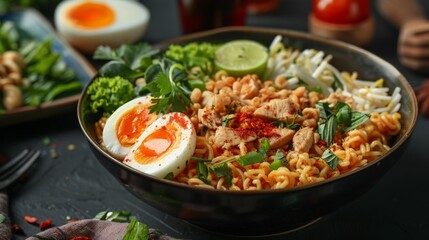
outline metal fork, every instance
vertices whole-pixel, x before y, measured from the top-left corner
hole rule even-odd
[[[40,155],[40,150],[33,150],[25,149],[15,157],[2,166],[0,168],[0,190],[7,187],[19,178],[23,173],[27,171],[38,158]]]

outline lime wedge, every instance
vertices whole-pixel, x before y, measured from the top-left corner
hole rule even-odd
[[[249,40],[235,40],[226,43],[219,47],[215,53],[215,57],[214,61],[216,68],[221,70],[225,70],[229,75],[238,77],[243,76],[247,74],[256,74],[260,76],[264,73],[267,64],[268,56],[268,52],[267,48],[263,45],[255,41]]]

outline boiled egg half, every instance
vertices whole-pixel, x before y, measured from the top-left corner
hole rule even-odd
[[[146,129],[149,126],[159,117],[156,113],[151,113],[149,108],[152,103],[150,95],[142,97],[136,98],[126,103],[117,109],[107,120],[103,129],[102,140],[103,138],[103,143],[108,152],[114,156],[122,160],[138,140],[140,136]]]
[[[182,171],[186,166],[187,161],[191,158],[195,150],[196,144],[196,133],[192,123],[188,116],[182,113],[174,112],[162,116],[154,122],[141,134],[139,138],[125,158],[123,162],[128,165],[142,172],[162,178],[164,178],[170,174],[174,177]]]
[[[58,32],[75,47],[87,53],[93,53],[98,46],[103,45],[113,47],[117,47],[123,44],[133,43],[142,37],[148,25],[150,14],[146,7],[137,1],[127,0],[65,0],[58,5],[55,12],[54,22]]]

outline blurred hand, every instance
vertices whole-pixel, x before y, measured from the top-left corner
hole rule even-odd
[[[401,27],[398,42],[398,56],[401,63],[405,66],[417,71],[424,72],[429,72],[429,20],[414,20],[406,23]]]
[[[422,115],[426,117],[429,117],[429,79],[427,80],[425,80],[423,84],[419,87],[415,89],[414,90],[416,94],[417,100],[420,108],[419,110]]]

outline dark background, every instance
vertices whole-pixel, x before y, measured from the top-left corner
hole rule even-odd
[[[0,128],[0,152],[13,156],[25,147],[40,149],[42,154],[26,182],[11,189],[10,194],[10,209],[13,222],[20,224],[27,236],[37,233],[40,229],[24,222],[23,215],[35,215],[41,220],[49,218],[58,226],[67,223],[66,217],[83,219],[94,217],[97,213],[106,210],[128,210],[141,221],[174,237],[186,239],[230,239],[228,237],[198,229],[181,220],[164,214],[142,202],[124,189],[96,160],[91,152],[78,124],[76,112],[71,111],[64,114],[39,121]],[[429,169],[427,136],[429,132],[429,120],[420,117],[406,153],[388,173],[367,193],[348,205],[340,208],[304,229],[269,239],[429,239],[429,186],[428,175]],[[272,13],[248,15],[245,25],[252,26],[307,31],[307,18],[311,8],[311,0],[280,0],[280,7]],[[154,43],[176,37],[182,34],[175,0],[141,0],[151,11],[151,19],[149,27],[142,41]],[[373,44],[367,49],[396,66],[405,76],[412,86],[418,86],[427,76],[415,73],[401,66],[396,57],[396,45],[397,31],[380,17],[374,8],[376,20],[376,34]],[[16,235],[14,239],[26,239],[23,235]],[[59,155],[52,158],[52,151]],[[48,145],[45,140],[51,140]]]

